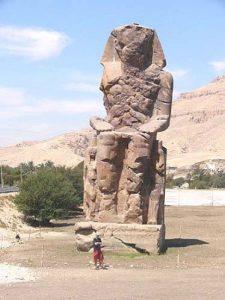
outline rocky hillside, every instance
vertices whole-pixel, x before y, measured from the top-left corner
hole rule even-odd
[[[169,166],[176,166],[178,167],[191,165],[200,161],[216,159],[225,159],[225,141],[224,137],[225,127],[225,75],[217,78],[206,86],[187,93],[181,94],[180,96],[173,104],[171,123],[169,129],[160,135],[168,149],[168,162]]]
[[[92,135],[91,131],[87,129],[79,132],[73,132],[58,136],[51,139],[46,140],[38,142],[24,142],[8,147],[4,147],[0,148],[0,156],[2,161],[7,164],[11,166],[16,166],[22,162],[27,162],[32,161],[36,164],[50,160],[54,162],[57,165],[75,166],[80,163],[83,159],[84,153],[91,135]]]
[[[22,218],[22,214],[18,212],[18,211],[15,204],[14,203],[15,194],[10,193],[12,194],[0,194],[0,234],[2,234],[7,235],[14,231],[27,230],[30,228],[23,220]],[[5,232],[5,230],[9,230],[9,232]],[[15,233],[14,236],[15,238]]]
[[[182,167],[189,166],[201,161],[220,160],[225,160],[225,141],[224,137],[225,127],[225,76],[221,76],[205,86],[188,93],[181,94],[179,98],[173,103],[171,123],[169,129],[159,135],[163,141],[168,150],[168,166],[173,167]],[[9,147],[0,148],[0,152],[1,160],[5,160],[7,164],[15,166],[24,161],[33,161],[37,164],[46,160],[52,160],[55,164],[71,166],[76,166],[82,159],[89,140],[92,134],[91,130],[81,130],[83,131],[69,133],[47,140],[39,142],[26,142]]]

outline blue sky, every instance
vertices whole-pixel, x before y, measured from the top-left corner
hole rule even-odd
[[[104,116],[104,108],[102,102],[102,95],[98,88],[101,78],[102,68],[99,62],[107,39],[113,28],[126,24],[136,22],[156,30],[161,41],[166,57],[168,70],[173,73],[175,82],[174,99],[179,93],[192,90],[208,83],[217,76],[225,73],[225,41],[224,37],[225,21],[225,0],[191,0],[187,1],[173,0],[158,1],[146,0],[133,1],[123,0],[106,1],[100,0],[40,0],[36,1],[26,0],[0,0],[0,147],[16,143],[23,140],[40,140],[64,133],[88,127],[90,115]]]

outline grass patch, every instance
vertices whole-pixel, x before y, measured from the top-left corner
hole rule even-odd
[[[104,256],[119,258],[129,258],[127,259],[139,258],[143,257],[148,256],[148,254],[135,252],[117,251],[106,251],[108,252],[104,252]]]
[[[181,255],[183,253],[183,249],[181,248],[173,247],[171,248],[172,247],[168,248],[167,249],[162,255],[177,255],[178,252],[178,250]]]

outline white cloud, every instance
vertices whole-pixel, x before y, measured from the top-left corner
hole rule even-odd
[[[93,99],[87,100],[73,100],[75,101],[69,100],[48,100],[40,101],[36,108],[36,112],[43,113],[50,113],[67,114],[71,115],[76,114],[87,113],[95,111],[101,104],[102,103],[97,100],[91,100]]]
[[[70,40],[64,33],[37,28],[23,28],[7,26],[0,26],[0,53],[16,55],[21,56],[28,58],[32,60],[40,60],[45,59],[59,55],[62,51],[68,44]]]
[[[57,122],[42,122],[38,121],[34,122],[33,120],[28,120],[24,119],[24,121],[19,123],[13,120],[9,123],[4,123],[2,127],[1,125],[0,138],[0,147],[5,146],[7,146],[18,143],[22,141],[27,141],[42,140],[53,136],[61,133],[62,132],[62,128],[60,128],[60,124]],[[73,130],[73,128],[71,125],[71,130]]]
[[[102,102],[95,98],[91,99],[49,99],[45,98],[39,99],[35,98],[22,89],[11,88],[5,87],[0,86],[0,103],[1,107],[0,114],[0,119],[2,120],[13,119],[24,116],[42,116],[43,114],[52,116],[55,114],[67,116],[68,115],[74,115],[88,113],[93,113],[97,110],[102,112],[104,108],[103,107]]]
[[[23,89],[0,86],[0,121],[0,146],[7,145],[24,140],[41,140],[67,131],[71,131],[81,127],[88,126],[89,117],[95,115],[100,116],[105,114],[104,107],[101,99],[97,97],[70,99],[62,99],[40,98],[35,97]]]
[[[175,80],[182,78],[188,74],[189,72],[189,70],[183,69],[176,69],[174,70],[168,70],[173,76]]]
[[[17,88],[13,88],[3,87],[0,86],[0,105],[3,106],[8,106],[13,107],[22,105],[25,101],[26,97],[26,93],[25,90]]]
[[[0,119],[3,120],[14,119],[16,118],[30,116],[28,117],[45,116],[43,115],[52,117],[56,114],[64,117],[81,114],[92,113],[98,113],[104,109],[102,108],[98,109],[101,104],[99,101],[93,100],[88,101],[88,100],[83,101],[75,100],[74,101],[70,100],[38,100],[40,101],[33,104],[23,104],[19,106],[12,108],[8,107],[3,107],[0,111]]]
[[[209,66],[210,64],[214,69],[216,71],[220,71],[218,72],[223,71],[225,70],[225,61],[211,61],[213,62],[209,62]]]
[[[71,75],[70,82],[64,85],[65,90],[78,92],[87,93],[100,93],[99,89],[101,77],[101,75],[97,76],[99,75],[94,74],[82,73],[78,71],[76,71]]]

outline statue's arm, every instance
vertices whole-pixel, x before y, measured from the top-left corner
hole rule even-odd
[[[169,72],[162,71],[161,75],[160,76],[160,81],[161,87],[159,91],[154,110],[155,110],[155,114],[154,115],[148,123],[142,124],[139,128],[140,131],[150,133],[158,132],[163,131],[168,128],[170,122],[171,108],[172,102],[173,80],[172,76]]]
[[[121,69],[121,63],[119,62],[106,62],[101,64],[104,66],[102,80],[100,86],[100,90],[105,94],[107,94],[107,90],[108,90],[114,85],[118,82],[119,79],[122,72]],[[114,130],[114,128],[111,124],[107,122],[107,117],[105,121],[105,119],[97,117],[92,117],[90,120],[90,124],[93,129],[100,132],[105,131],[109,131]]]
[[[100,132],[105,131],[110,131],[114,129],[112,125],[103,119],[98,117],[91,117],[90,120],[90,124],[93,129]]]
[[[103,74],[100,86],[100,90],[105,91],[103,90],[107,90],[113,85],[117,82],[122,74],[121,63],[122,62],[119,61],[115,62],[108,62],[103,64]]]

